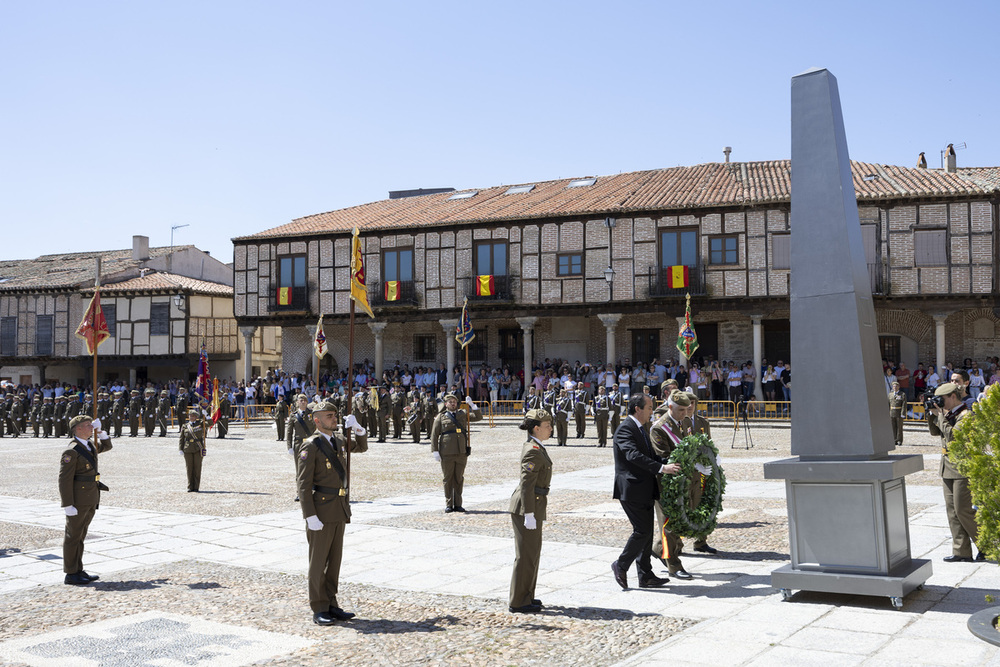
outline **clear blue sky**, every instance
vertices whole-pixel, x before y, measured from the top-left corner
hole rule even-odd
[[[722,161],[726,144],[737,162],[788,158],[790,77],[812,66],[827,67],[838,77],[852,159],[913,166],[921,150],[935,167],[946,143],[969,143],[957,156],[960,166],[1000,165],[995,46],[1000,4],[992,2],[546,2],[191,2],[60,2],[1,0],[0,7],[2,141],[0,154],[0,218],[3,230],[2,259],[28,258],[47,253],[130,247],[132,234],[147,234],[153,245],[168,245],[171,225],[191,225],[175,232],[175,244],[193,243],[225,261],[232,261],[231,238],[287,223],[296,217],[383,199],[389,190],[428,187],[465,188]]]

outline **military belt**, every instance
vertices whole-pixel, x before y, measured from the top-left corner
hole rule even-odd
[[[346,496],[346,489],[342,488],[338,488],[328,487],[318,485],[314,485],[313,490],[317,492],[334,495]]]
[[[534,486],[534,493],[537,495],[547,495],[549,491],[549,487],[540,487],[536,486],[535,488]]]
[[[95,473],[96,474],[78,474],[74,475],[74,481],[100,481],[100,475]]]

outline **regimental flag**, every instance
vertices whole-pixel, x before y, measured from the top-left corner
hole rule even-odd
[[[667,287],[673,289],[689,287],[689,268],[685,265],[677,265],[668,268],[667,277]]]
[[[478,275],[477,277],[476,292],[477,296],[491,296],[495,295],[495,283],[493,275]]]
[[[277,304],[280,306],[286,306],[291,304],[292,298],[292,287],[279,287],[277,297]]]
[[[380,406],[378,389],[374,386],[369,388],[370,403],[376,412],[378,411]]]
[[[387,302],[396,301],[400,299],[400,281],[386,281],[384,285],[384,297]]]
[[[211,422],[213,426],[218,422],[221,413],[218,383],[218,378],[213,379],[213,387],[210,411],[211,413]]]
[[[365,312],[371,317],[375,317],[369,304],[366,283],[363,254],[361,249],[361,245],[358,228],[356,226],[353,231],[351,269],[351,297],[361,308]]]
[[[99,288],[95,288],[95,292],[79,326],[75,333],[78,338],[84,339],[89,354],[95,355],[98,348],[110,335],[107,322],[100,304]]]
[[[321,359],[328,353],[328,346],[323,327],[323,315],[321,315],[318,321],[314,342],[314,350],[317,357]]]
[[[690,295],[688,294],[686,298],[686,304],[685,323],[681,326],[676,348],[689,360],[699,346],[696,333],[691,321]]]
[[[471,322],[468,306],[468,299],[466,298],[464,302],[463,309],[459,325],[456,330],[457,331],[456,340],[463,349],[475,338],[475,334]]]
[[[195,389],[205,400],[212,400],[212,386],[207,349],[204,342],[202,343],[198,367],[198,374]]]

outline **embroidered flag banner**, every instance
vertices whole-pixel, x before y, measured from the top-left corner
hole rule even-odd
[[[368,301],[368,297],[365,276],[364,262],[358,228],[356,226],[353,231],[351,269],[351,297],[361,308],[365,312],[371,317],[375,318]]]
[[[688,294],[686,300],[685,324],[681,326],[676,348],[689,360],[699,346],[696,333],[691,322],[691,318],[690,295]]]
[[[464,302],[463,309],[459,325],[457,329],[456,341],[464,348],[475,338],[475,334],[471,322],[468,306],[468,299],[466,298]]]
[[[317,357],[321,358],[327,354],[328,350],[328,346],[323,327],[323,316],[321,315],[318,322],[314,342],[314,350]]]
[[[89,354],[95,355],[100,344],[110,337],[108,325],[100,303],[99,289],[95,289],[95,292],[76,332],[76,336],[84,340]]]

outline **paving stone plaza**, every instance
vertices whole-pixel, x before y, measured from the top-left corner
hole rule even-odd
[[[233,429],[226,440],[209,439],[200,494],[186,493],[184,463],[177,455],[176,429],[166,438],[120,438],[101,460],[102,479],[108,486],[86,542],[84,565],[101,580],[83,588],[63,585],[61,544],[64,524],[56,483],[62,439],[0,439],[5,475],[0,497],[0,657],[4,665],[424,665],[945,665],[1000,664],[996,649],[967,632],[967,618],[1000,591],[1000,572],[994,563],[942,563],[951,543],[938,474],[939,440],[910,425],[901,452],[923,454],[925,471],[907,477],[912,554],[933,561],[934,576],[896,611],[887,598],[797,592],[787,603],[770,584],[771,571],[789,562],[784,482],[763,480],[763,463],[789,456],[789,429],[754,425],[752,450],[720,421],[712,425],[729,482],[719,527],[709,540],[719,554],[682,556],[693,581],[672,580],[666,588],[621,591],[609,571],[631,530],[612,492],[612,449],[598,449],[593,434],[566,447],[548,446],[555,465],[537,591],[545,606],[539,615],[514,615],[506,609],[514,552],[507,502],[515,486],[522,435],[511,422],[476,429],[466,479],[465,514],[444,514],[439,470],[426,443],[371,443],[369,452],[352,457],[353,519],[346,532],[340,601],[357,618],[326,628],[312,624],[306,589],[307,552],[304,523],[295,496],[293,464],[270,428]]]

